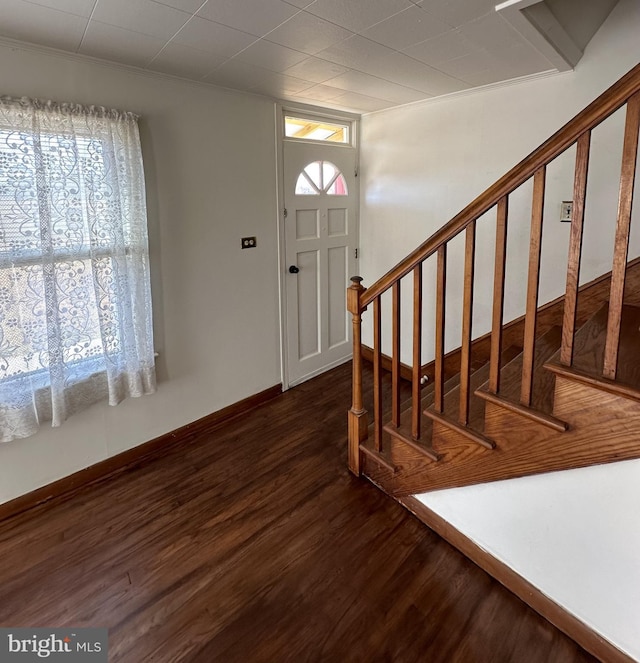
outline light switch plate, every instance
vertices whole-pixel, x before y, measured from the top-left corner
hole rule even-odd
[[[562,201],[561,205],[561,209],[560,222],[568,222],[570,223],[572,219],[573,201]]]

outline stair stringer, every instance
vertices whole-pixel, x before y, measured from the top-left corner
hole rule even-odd
[[[426,463],[423,455],[393,437],[386,441],[385,456],[396,468],[394,473],[369,458],[363,457],[363,474],[389,494],[397,497],[434,490],[456,487],[631,459],[640,457],[640,402],[604,391],[557,375],[556,380],[554,415],[569,424],[568,431],[560,432],[490,402],[486,403],[484,436],[496,441],[496,449],[489,450],[435,421],[433,433],[440,460]]]

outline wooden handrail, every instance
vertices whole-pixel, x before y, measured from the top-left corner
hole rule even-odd
[[[360,294],[359,303],[361,310],[387,290],[397,281],[406,275],[469,225],[488,211],[501,199],[509,194],[534,175],[541,167],[545,166],[576,142],[584,132],[590,131],[626,103],[631,96],[640,90],[640,64],[638,64],[545,142],[509,171],[398,264],[367,289]]]

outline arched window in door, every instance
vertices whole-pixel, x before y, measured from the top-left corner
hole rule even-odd
[[[316,161],[307,165],[299,175],[296,183],[295,192],[296,195],[319,195],[322,193],[329,195],[348,195],[347,183],[344,177],[337,167],[332,163],[328,161]]]

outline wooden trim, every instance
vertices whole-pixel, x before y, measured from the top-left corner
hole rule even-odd
[[[633,659],[597,633],[542,592],[518,573],[493,556],[413,496],[407,496],[396,499],[399,503],[413,513],[417,518],[472,561],[561,631],[571,638],[587,651],[601,660],[610,663],[633,663]]]
[[[183,426],[90,466],[0,505],[0,520],[4,520],[49,501],[60,499],[67,499],[80,490],[123,471],[130,470],[144,462],[148,462],[168,452],[174,447],[188,444],[204,434],[208,434],[236,418],[244,415],[276,397],[282,393],[282,385],[275,385],[269,388]]]
[[[485,191],[397,265],[383,276],[360,296],[360,304],[361,310],[378,296],[387,290],[392,284],[410,272],[438,249],[440,245],[449,241],[465,228],[472,221],[482,216],[507,195],[533,176],[536,171],[550,162],[571,146],[585,132],[592,129],[621,107],[632,95],[640,90],[640,64],[638,64],[538,148],[524,159]]]

